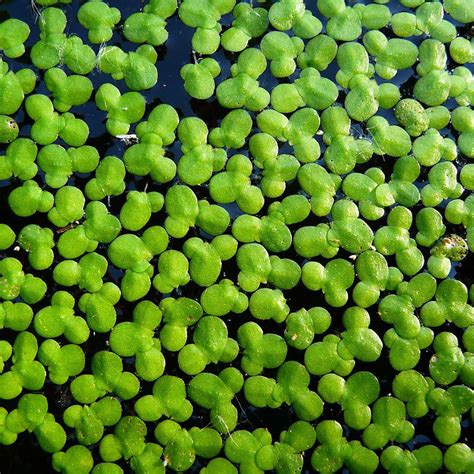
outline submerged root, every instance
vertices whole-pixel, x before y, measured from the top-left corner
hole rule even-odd
[[[34,18],[35,23],[37,22],[41,15],[41,8],[37,5],[35,0],[30,0],[30,4]]]
[[[240,446],[235,440],[232,435],[232,433],[229,429],[229,428],[224,419],[222,416],[218,415],[217,417],[220,423],[224,426],[226,430],[225,433],[232,441],[237,447],[241,447]]]

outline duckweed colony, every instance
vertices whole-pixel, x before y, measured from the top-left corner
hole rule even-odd
[[[75,474],[161,473],[170,470],[205,474],[331,472],[369,473],[379,470],[393,473],[474,472],[472,425],[474,413],[474,296],[471,253],[474,247],[474,83],[472,79],[474,0],[377,0],[367,3],[339,0],[240,2],[224,0],[152,0],[148,3],[56,0],[5,1],[0,11],[0,186],[0,436],[2,473],[26,472],[31,454],[43,449],[43,470]]]

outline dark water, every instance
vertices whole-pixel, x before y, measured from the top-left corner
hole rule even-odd
[[[168,21],[169,38],[165,46],[158,47],[159,84],[144,93],[147,100],[147,113],[161,102],[173,105],[181,117],[195,115],[205,120],[210,128],[215,127],[227,112],[214,100],[203,101],[191,100],[184,90],[178,71],[183,65],[193,61],[190,44],[193,30],[183,25],[176,14]],[[0,474],[44,473],[51,472],[50,456],[39,448],[33,435],[22,434],[12,447],[0,446]],[[235,403],[240,409],[238,429],[253,429],[265,426],[271,431],[274,439],[296,419],[292,409],[284,405],[278,410],[252,408],[248,405],[240,392]],[[73,109],[75,115],[86,120],[91,131],[89,143],[99,150],[101,157],[109,155],[121,156],[125,148],[123,142],[105,133],[105,114],[97,110],[94,101]],[[7,0],[0,4],[0,21],[10,17],[19,18],[31,25],[32,32],[26,44],[29,49],[38,39],[37,19],[29,0]],[[25,224],[34,222],[44,227],[50,225],[44,215],[39,214],[27,219],[18,218],[12,214],[6,200],[9,192],[19,184],[12,179],[0,183],[0,221],[9,223],[17,233]],[[369,370],[378,376],[381,386],[381,396],[391,393],[391,382],[396,374],[389,363],[388,352],[385,347],[378,362],[367,364],[357,362],[354,371]],[[43,392],[48,398],[51,412],[60,420],[65,408],[72,403],[68,385],[60,386],[47,383]],[[293,312],[303,307],[327,306],[321,295],[307,290],[300,283],[297,288],[285,293]],[[441,447],[432,434],[433,414],[411,422],[416,425],[416,437],[405,448],[412,449],[431,443]],[[67,34],[77,34],[86,41],[87,33],[76,21],[77,10],[84,0],[63,7],[68,17]],[[451,275],[469,286],[474,280],[472,272],[474,257],[470,254],[463,262],[456,264]],[[149,178],[126,175],[127,189],[154,190],[164,193],[170,185],[155,185]],[[411,69],[399,72],[395,79],[405,97],[410,96],[415,80],[415,71]],[[94,353],[106,348],[107,336],[98,334],[92,336],[83,346],[89,360]],[[379,166],[389,178],[394,160],[376,156],[367,164],[358,166],[355,171],[363,171],[368,167]],[[121,10],[123,19],[143,7],[143,2],[136,0],[109,1]],[[227,317],[226,322],[231,337],[235,337],[238,326],[252,319],[248,313]],[[109,76],[95,71],[89,75],[96,90],[103,82],[112,82],[124,92],[126,88],[122,81],[115,81]],[[234,55],[220,51],[214,56],[219,62],[223,71],[218,81],[228,76],[230,65],[235,59]],[[35,311],[46,305],[50,295],[56,290],[51,269],[39,273],[48,284],[48,295],[42,302],[34,306]],[[196,407],[193,417],[183,426],[206,426],[209,420],[207,412]],[[342,411],[338,405],[326,404],[322,419],[333,419],[343,423]],[[21,109],[15,117],[20,126],[21,136],[28,136],[32,124]],[[333,320],[330,332],[337,333],[344,330],[340,319],[345,308],[331,309]],[[134,44],[127,42],[118,27],[110,43],[128,50],[136,48]],[[198,298],[201,290],[191,283],[171,294]],[[461,440],[473,446],[472,424],[465,415]],[[175,354],[165,353],[167,361],[166,373],[183,376],[178,370]],[[415,369],[427,375],[429,360],[433,352],[431,348],[423,351],[421,361]],[[389,328],[377,315],[373,308],[371,327],[381,335]],[[117,307],[119,320],[128,319],[134,305],[121,301]],[[238,271],[234,263],[224,262],[223,276],[235,280]],[[270,321],[263,321],[261,325],[265,332],[282,333],[282,326]],[[270,90],[278,81],[267,71],[260,80],[262,86]],[[118,214],[124,201],[124,196],[111,198],[110,211]],[[78,175],[71,177],[69,183],[82,188],[91,176]],[[11,69],[16,70],[28,64],[28,55],[18,61],[7,59]],[[181,147],[177,141],[168,151],[168,155],[178,161]],[[122,274],[118,269],[110,267],[107,278],[116,283]],[[25,252],[18,252],[14,255],[23,262],[26,271],[39,274],[29,267]],[[448,330],[460,337],[462,332],[450,323],[438,328],[436,332]],[[42,80],[43,73],[38,71],[39,81],[35,92],[49,94]],[[302,361],[303,352],[290,348],[288,359]],[[295,259],[300,265],[305,261],[292,250],[279,256]],[[134,400],[122,403],[124,414],[133,414]],[[360,433],[345,427],[347,440],[360,439]],[[208,197],[207,186],[201,186],[194,189],[200,199]],[[338,66],[334,63],[323,74],[333,80]],[[298,183],[288,183],[287,194],[298,192]],[[447,233],[454,232],[465,235],[463,227],[449,226]],[[393,124],[395,119],[391,111],[378,111]],[[302,225],[312,225],[322,220],[311,215]],[[1,339],[13,340],[15,336],[13,332],[4,330]],[[395,12],[404,9],[397,1],[392,1],[389,6]],[[66,448],[75,443],[73,431],[68,429],[68,440]],[[442,135],[456,138],[455,132],[449,128],[442,131]],[[141,395],[150,391],[152,384],[142,383]],[[468,36],[472,33],[467,28],[458,25],[460,34]],[[124,361],[125,369],[134,371],[132,359]],[[160,212],[154,218],[153,225],[160,224],[164,218]],[[354,123],[354,132],[365,133],[364,126]],[[147,298],[159,303],[160,296],[153,292]],[[373,223],[374,229],[386,224],[383,218]],[[16,405],[15,401],[2,403],[9,411]],[[240,212],[236,206],[230,206],[229,210],[234,217]],[[172,248],[180,248],[184,241],[178,240],[172,243]],[[256,168],[253,178],[256,185],[261,178]],[[96,445],[92,449],[96,462],[100,462]],[[315,1],[310,1],[307,6],[316,14]],[[222,21],[224,27],[232,21],[228,14]],[[206,370],[217,372],[223,367],[209,366]],[[455,163],[460,166],[466,161],[461,155]],[[314,376],[310,389],[316,390],[317,380]],[[43,186],[43,176],[39,174],[35,179]],[[97,251],[105,255],[107,249],[101,245]],[[206,238],[210,237],[195,230],[194,234]],[[275,371],[267,370],[264,375],[274,376]],[[424,184],[425,175],[420,177],[420,187]],[[193,471],[197,471],[202,464],[198,461]],[[344,96],[342,90],[338,102],[343,102]],[[73,291],[76,298],[81,294],[79,290]],[[309,459],[304,466],[310,471]],[[263,214],[272,200],[268,199]],[[150,423],[149,441],[153,430]],[[339,257],[349,256],[341,251]],[[123,462],[125,472],[130,468]],[[412,40],[417,43],[421,41],[419,37]],[[288,152],[283,145],[281,151]],[[389,259],[390,266],[396,264]],[[2,155],[5,147],[0,146]],[[441,211],[445,202],[438,207]]]

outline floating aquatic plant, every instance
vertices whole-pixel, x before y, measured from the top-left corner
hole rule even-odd
[[[12,451],[16,442],[31,432],[41,449],[51,454],[51,469],[67,474],[106,474],[198,471],[204,474],[328,472],[473,472],[474,456],[469,437],[474,407],[474,286],[467,272],[474,246],[474,179],[473,46],[466,31],[473,21],[474,0],[366,2],[282,0],[256,3],[232,0],[155,0],[125,7],[103,1],[39,0],[31,2],[32,21],[8,5],[0,11],[0,186],[0,400],[0,443]],[[174,59],[172,76],[164,62],[177,51],[186,53]]]

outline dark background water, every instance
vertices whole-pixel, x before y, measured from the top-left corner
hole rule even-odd
[[[228,111],[219,106],[216,100],[200,101],[192,99],[185,93],[179,71],[183,65],[193,61],[191,46],[192,29],[182,25],[176,13],[168,22],[169,38],[165,46],[157,47],[159,77],[158,84],[144,94],[147,100],[147,113],[161,102],[173,105],[181,117],[196,115],[205,120],[210,128],[217,126],[220,120]],[[14,445],[9,447],[0,446],[0,474],[52,472],[49,454],[44,453],[38,446],[34,436],[22,434]],[[252,408],[248,405],[240,392],[235,403],[239,408],[239,429],[250,429],[266,426],[272,433],[274,439],[296,419],[292,409],[284,405],[278,410]],[[109,155],[122,156],[126,145],[105,132],[105,113],[98,111],[92,101],[72,110],[75,115],[87,121],[91,132],[88,143],[96,147],[102,157]],[[29,0],[7,0],[0,3],[0,21],[10,17],[20,18],[31,26],[32,32],[26,44],[29,51],[38,38],[37,16]],[[39,214],[27,219],[18,218],[11,213],[7,201],[8,193],[19,184],[12,179],[0,183],[0,222],[8,222],[17,232],[28,223],[34,222],[44,227],[51,226],[44,215]],[[396,374],[390,364],[386,347],[377,362],[369,364],[357,362],[354,371],[369,370],[378,376],[381,386],[381,396],[391,393],[391,382]],[[64,411],[72,402],[68,385],[59,386],[47,382],[43,391],[48,398],[50,411],[60,420]],[[292,311],[296,311],[302,307],[327,306],[320,293],[309,292],[301,283],[295,289],[285,293]],[[416,428],[416,437],[404,448],[413,449],[429,443],[440,445],[433,437],[431,428],[434,418],[431,414],[417,420],[411,420]],[[77,34],[86,41],[88,32],[76,21],[77,10],[84,1],[75,1],[71,4],[62,6],[68,18],[67,34]],[[26,271],[38,274],[48,283],[48,296],[34,307],[35,311],[48,304],[49,296],[56,290],[51,269],[37,273],[29,267],[26,252],[17,252],[14,256],[22,261]],[[127,190],[157,190],[164,193],[171,184],[157,186],[147,177],[126,176]],[[462,262],[454,265],[451,276],[459,279],[469,286],[473,281],[472,268],[473,258],[471,254]],[[412,68],[398,73],[395,79],[405,97],[410,97],[417,74]],[[107,335],[95,334],[83,346],[88,359],[96,352],[106,348]],[[108,2],[121,10],[123,19],[142,8],[144,3],[138,0],[121,0]],[[362,171],[373,166],[380,166],[389,178],[394,160],[377,156],[368,163],[357,167],[355,171]],[[235,55],[220,50],[214,55],[223,70],[217,81],[228,77],[230,65],[235,59]],[[234,315],[226,318],[230,336],[235,337],[238,326],[252,319],[247,312],[242,315]],[[123,81],[113,81],[110,76],[94,71],[89,76],[96,90],[103,82],[112,82],[125,92]],[[183,426],[206,426],[209,420],[207,411],[196,408],[193,417]],[[321,419],[335,419],[343,424],[342,411],[338,405],[326,404]],[[15,117],[20,126],[20,136],[28,136],[32,123],[21,109]],[[334,319],[330,331],[336,334],[344,329],[340,320],[345,307],[339,309],[329,308]],[[110,44],[115,44],[126,50],[136,49],[136,45],[126,41],[117,27]],[[465,415],[461,440],[472,446],[474,440],[469,417]],[[198,298],[201,290],[191,283],[171,294]],[[177,367],[175,354],[165,353],[167,361],[166,373],[183,376]],[[383,323],[372,308],[371,327],[381,335],[390,327]],[[119,321],[127,319],[134,305],[121,301],[117,308]],[[423,351],[421,360],[416,369],[426,375],[432,348]],[[235,281],[238,271],[233,262],[225,262],[222,275]],[[13,71],[29,65],[28,53],[18,60],[6,59]],[[266,332],[282,333],[282,326],[270,321],[261,321],[261,325]],[[259,81],[269,90],[279,82],[267,71]],[[118,213],[124,201],[124,195],[110,199],[110,212]],[[68,182],[82,188],[91,176],[75,175]],[[110,266],[107,278],[116,283],[121,278],[121,271]],[[177,161],[180,156],[180,145],[178,141],[166,152]],[[39,79],[35,92],[49,94],[42,80],[43,72],[37,71]],[[289,348],[288,359],[301,361],[304,352]],[[301,265],[305,261],[292,250],[279,256],[292,258]],[[435,331],[450,330],[460,337],[462,333],[458,328],[448,323]],[[360,433],[345,427],[345,436],[350,440],[360,438]],[[323,75],[333,79],[338,68],[334,62]],[[199,198],[206,198],[208,194],[206,185],[194,189]],[[133,400],[123,403],[124,414],[133,414]],[[363,124],[353,123],[353,133],[366,134]],[[467,26],[457,25],[460,34],[470,37],[472,33]],[[454,232],[465,235],[464,229],[459,226],[448,226],[447,233]],[[393,12],[404,10],[397,0],[388,4]],[[15,333],[4,329],[1,338],[13,341]],[[287,186],[287,195],[298,191],[298,185],[295,181]],[[311,215],[303,225],[317,224],[322,220]],[[392,111],[378,111],[391,122],[395,122]],[[165,220],[162,212],[153,217],[153,226]],[[142,382],[141,395],[150,391],[152,384]],[[161,297],[153,291],[146,297],[158,303]],[[68,440],[66,448],[74,443],[73,431],[68,429]],[[227,206],[233,217],[241,213],[236,206]],[[443,135],[456,138],[455,132],[449,128],[442,131]],[[127,359],[124,364],[126,369],[133,371],[133,359]],[[231,14],[221,20],[224,28],[232,22]],[[252,178],[256,185],[260,179],[259,170],[255,169]],[[193,229],[190,233],[206,239],[210,236]],[[383,218],[373,223],[374,230],[386,223]],[[10,410],[16,405],[15,401],[0,403]],[[318,16],[314,1],[309,1],[307,6]],[[180,248],[184,240],[176,240],[170,245],[174,248]],[[206,370],[217,372],[223,367],[209,365]],[[459,167],[466,161],[461,155],[455,162]],[[426,172],[419,177],[418,186],[423,186]],[[95,445],[92,449],[96,462],[100,462]],[[43,177],[40,172],[35,179],[43,186]],[[316,390],[317,380],[314,376],[310,388]],[[343,103],[345,93],[341,90],[338,102]],[[287,145],[281,145],[281,153],[290,151]],[[101,245],[97,251],[105,255],[106,247]],[[273,376],[276,371],[266,370],[264,375]],[[457,104],[450,100],[447,105],[453,109]],[[76,298],[80,295],[80,290],[71,290]],[[309,473],[310,467],[308,455],[305,465]],[[198,458],[194,471],[202,467]],[[423,37],[411,39],[418,44]],[[414,213],[421,208],[420,204],[413,209]],[[268,199],[263,214],[272,200]],[[438,206],[441,212],[446,202]],[[343,251],[338,256],[348,257]],[[151,442],[153,429],[149,429]],[[394,265],[394,261],[389,258],[389,264]],[[0,148],[3,155],[5,146]],[[128,466],[122,465],[127,472]]]

